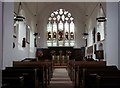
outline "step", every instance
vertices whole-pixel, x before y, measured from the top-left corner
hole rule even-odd
[[[51,81],[71,81],[70,78],[52,78]]]

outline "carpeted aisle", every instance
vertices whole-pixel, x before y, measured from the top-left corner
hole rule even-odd
[[[69,75],[68,77],[68,73],[66,69],[67,68],[55,68],[53,72],[53,77],[50,82],[49,88],[74,88],[72,81],[71,82]]]

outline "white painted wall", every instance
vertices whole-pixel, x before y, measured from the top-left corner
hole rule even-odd
[[[118,2],[107,2],[107,6],[106,4],[107,8],[107,11],[106,9],[107,13],[107,17],[106,32],[106,43],[105,41],[106,47],[105,45],[106,49],[106,55],[107,65],[116,65],[118,68]]]
[[[118,34],[118,67],[120,70],[120,56],[119,51],[120,53],[120,46],[119,48],[120,42],[120,34]],[[119,1],[118,12],[118,33],[120,33],[120,3]]]
[[[16,39],[13,38],[13,27],[14,29],[13,24],[14,20],[13,20],[14,4],[13,2],[5,2],[4,5],[4,14],[3,21],[4,21],[3,25],[4,23],[3,28],[4,28],[3,33],[3,69],[8,66],[12,66],[13,62],[13,61],[17,60],[21,60],[29,57],[35,57],[35,48],[34,46],[30,47],[30,44],[26,44],[26,47],[23,48],[22,45],[22,38],[26,36],[25,26],[27,23],[27,25],[29,24],[31,31],[33,31],[34,34],[34,27],[32,26],[34,22],[33,22],[34,20],[31,21],[32,17],[30,15],[31,19],[30,20],[29,18],[29,23],[26,22],[26,24],[19,24],[21,25],[19,30],[23,30],[20,32],[22,33],[21,40],[20,39],[21,43],[18,43],[18,35]],[[14,49],[13,47],[13,43],[14,41],[16,45]],[[24,14],[27,18],[27,14],[29,13],[24,13]],[[31,49],[32,47],[32,52],[30,51]],[[34,36],[33,34],[32,36]],[[33,40],[32,42],[34,42]]]
[[[2,63],[3,61],[2,62],[3,56],[3,34],[2,30],[3,32],[2,28],[2,24],[3,26],[2,21],[2,2],[0,0],[0,88],[1,88],[2,84],[2,70],[1,72],[2,68]]]
[[[3,34],[3,68],[6,66],[12,66],[12,62],[14,58],[13,57],[14,54],[13,53],[12,45],[13,39],[12,35],[13,37],[12,32],[13,34],[13,25],[12,27],[13,23],[13,11],[14,7],[13,3],[4,3],[4,11],[3,15],[4,13],[3,22],[3,31],[4,29]]]

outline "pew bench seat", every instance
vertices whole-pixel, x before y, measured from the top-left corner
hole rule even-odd
[[[87,69],[85,72],[85,88],[105,88],[109,87],[120,88],[120,82],[119,84],[120,80],[120,70],[116,69],[115,68],[111,66],[111,67],[102,68],[94,69]]]
[[[22,76],[17,76],[11,77],[13,76],[9,77],[2,77],[2,86],[3,84],[2,88],[23,88],[24,86],[24,77]]]

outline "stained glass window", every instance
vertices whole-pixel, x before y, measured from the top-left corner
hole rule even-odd
[[[75,40],[75,33],[74,28],[75,30],[74,23],[74,18],[73,18],[71,13],[68,13],[70,12],[64,9],[59,9],[54,11],[53,11],[48,18],[47,29],[47,46],[74,46]]]

